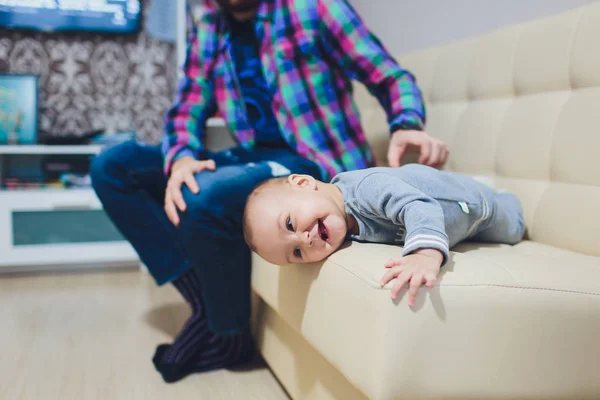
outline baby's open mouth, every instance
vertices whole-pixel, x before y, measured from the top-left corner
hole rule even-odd
[[[327,229],[325,225],[320,218],[317,220],[318,224],[318,232],[319,236],[323,241],[328,242],[329,240],[329,234]]]

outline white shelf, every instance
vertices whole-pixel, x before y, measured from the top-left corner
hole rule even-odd
[[[40,155],[49,154],[70,154],[74,155],[91,154],[89,155],[98,154],[104,146],[102,145],[0,145],[0,155],[31,155],[36,154]],[[210,128],[216,128],[227,127],[223,118],[209,118],[207,121],[206,126]]]
[[[39,155],[48,154],[96,154],[100,152],[103,147],[102,145],[0,145],[0,155],[22,155],[41,154]]]
[[[209,118],[207,121],[206,126],[209,127],[225,127],[226,125],[224,119],[220,118]]]
[[[70,188],[62,187],[43,187],[35,188],[3,189],[5,188],[0,189],[0,197],[3,196],[40,195],[51,195],[58,194],[58,195],[74,193],[83,193],[96,195],[91,186],[89,187],[74,187]]]

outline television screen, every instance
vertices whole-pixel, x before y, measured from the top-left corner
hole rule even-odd
[[[48,31],[92,31],[126,33],[136,32],[139,28],[139,24],[141,8],[140,0],[0,0],[0,26]]]

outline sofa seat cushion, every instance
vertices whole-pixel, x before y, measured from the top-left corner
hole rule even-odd
[[[271,265],[254,254],[252,284],[253,290],[345,376],[355,386],[369,398],[455,398],[520,397],[527,393],[533,397],[592,397],[600,393],[600,348],[597,344],[600,324],[600,258],[587,256],[532,242],[523,242],[515,246],[474,244],[464,244],[455,249],[435,288],[421,290],[414,308],[410,309],[402,291],[399,302],[389,297],[389,285],[381,289],[377,283],[385,271],[382,263],[401,253],[398,247],[385,245],[352,243],[320,264],[283,267]]]

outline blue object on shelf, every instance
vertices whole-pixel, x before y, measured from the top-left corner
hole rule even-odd
[[[91,187],[91,178],[89,174],[84,175],[80,175],[71,173],[66,173],[60,176],[60,180],[65,187],[71,188],[73,187],[78,188],[82,188]]]
[[[38,76],[29,74],[0,74],[0,144],[35,144],[37,139],[38,119]]]

